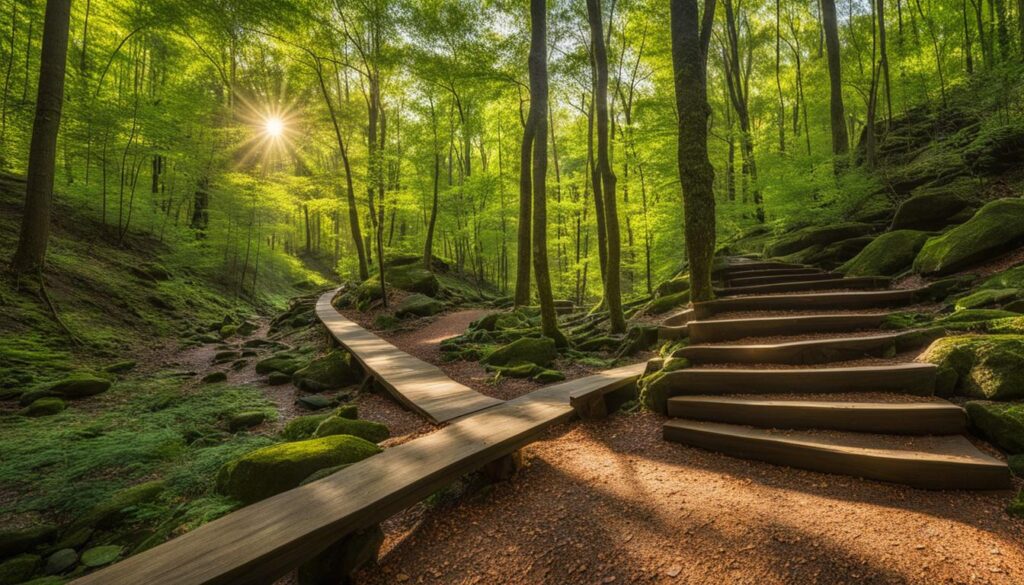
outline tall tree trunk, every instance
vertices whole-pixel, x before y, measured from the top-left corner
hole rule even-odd
[[[45,13],[40,70],[36,104],[36,110],[30,147],[24,213],[22,220],[18,245],[12,260],[12,270],[18,275],[40,273],[44,266],[50,228],[51,203],[53,188],[57,138],[61,119],[70,17],[70,0],[48,0]]]
[[[715,244],[715,204],[713,188],[714,170],[708,157],[707,138],[707,120],[710,115],[706,87],[706,47],[702,46],[697,0],[670,0],[671,20],[672,53],[678,121],[678,167],[683,194],[686,250],[689,263],[692,301],[709,301],[714,294],[711,282],[711,273]],[[714,10],[714,2],[707,2],[704,10]]]
[[[840,46],[838,34],[838,28],[835,4],[835,0],[821,0],[822,2],[830,82],[830,112],[832,143],[833,154],[838,157],[843,156],[849,151],[849,140],[847,131],[842,92]],[[837,161],[837,170],[842,168],[841,163]]]
[[[433,131],[434,164],[433,177],[433,192],[431,209],[427,226],[424,249],[424,265],[427,270],[433,271],[432,254],[433,240],[438,210],[439,200],[439,185],[440,177],[441,155],[438,142],[436,113],[432,97],[430,100],[430,108]]]
[[[886,108],[886,128],[888,128],[893,115],[892,110],[892,104],[889,65],[887,46],[885,22],[885,7],[884,0],[877,0],[877,10],[878,38],[880,54],[880,67],[881,79],[885,86]]]
[[[530,117],[534,124],[532,163],[533,219],[533,260],[541,317],[541,328],[544,335],[555,340],[560,347],[566,345],[566,339],[558,330],[548,265],[547,250],[546,185],[547,161],[547,119],[548,97],[546,22],[546,0],[531,0],[531,45],[529,60],[530,94]]]
[[[786,124],[785,103],[782,90],[780,64],[781,66],[781,0],[776,0],[775,45],[775,71],[778,99],[778,116],[779,146],[780,152],[785,152],[785,130]]]
[[[531,95],[531,103],[525,124],[520,156],[519,199],[518,235],[517,256],[517,269],[514,298],[514,305],[519,306],[525,306],[529,304],[530,298],[531,249],[532,245],[531,232],[532,200],[532,182],[531,175],[532,145],[535,140],[537,123],[535,119],[536,110]],[[530,58],[532,63],[533,56],[532,52]],[[533,9],[531,3],[531,15]]]
[[[587,11],[591,34],[591,41],[597,75],[596,91],[594,95],[597,132],[597,165],[602,179],[607,241],[607,268],[605,276],[605,299],[609,314],[610,329],[612,333],[624,333],[626,326],[621,303],[621,240],[617,213],[616,190],[616,177],[609,162],[608,93],[608,60],[603,30],[600,0],[587,0]]]

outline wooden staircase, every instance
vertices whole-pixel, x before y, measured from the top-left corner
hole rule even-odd
[[[664,439],[735,456],[817,471],[850,475],[929,489],[1002,489],[1011,486],[1006,464],[982,452],[963,435],[968,421],[962,408],[933,396],[936,368],[930,364],[914,362],[911,353],[929,338],[914,331],[885,331],[880,329],[889,313],[882,310],[921,302],[924,289],[889,289],[888,278],[846,278],[810,267],[736,258],[716,273],[723,286],[716,300],[696,304],[692,309],[672,315],[659,329],[663,338],[689,338],[690,344],[673,355],[689,359],[691,367],[666,373],[662,381],[669,389],[667,412],[672,419],[663,426]]]

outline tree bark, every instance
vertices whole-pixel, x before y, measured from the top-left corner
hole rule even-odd
[[[591,34],[591,41],[597,78],[594,97],[597,133],[597,167],[601,177],[605,216],[607,243],[607,267],[605,277],[605,299],[609,315],[611,333],[624,333],[626,326],[621,301],[621,243],[620,228],[617,214],[616,189],[617,180],[609,162],[608,61],[602,22],[602,16],[600,0],[587,0],[587,11]]]
[[[433,192],[431,209],[427,226],[424,249],[424,265],[427,270],[433,271],[432,254],[433,239],[438,211],[439,199],[439,187],[440,175],[441,155],[438,142],[436,113],[432,97],[430,103],[430,108],[433,131],[434,164],[433,175]]]
[[[70,0],[48,0],[45,13],[40,68],[35,117],[30,148],[24,212],[17,249],[12,259],[12,269],[16,275],[40,273],[44,266],[49,234],[57,138],[61,120],[70,16]]]
[[[546,0],[531,0],[531,48],[529,58],[529,71],[531,100],[529,117],[534,120],[535,130],[532,141],[533,241],[533,262],[541,316],[541,327],[543,335],[553,339],[559,347],[566,345],[566,339],[558,330],[547,257],[546,178],[547,166],[547,120],[548,98],[546,20]]]
[[[683,195],[685,236],[690,273],[692,301],[704,301],[712,299],[714,294],[711,282],[711,273],[715,244],[715,202],[713,188],[714,170],[708,157],[707,138],[707,120],[710,115],[706,87],[706,61],[702,46],[697,0],[671,0],[671,21],[672,53],[678,121],[678,166]],[[714,10],[714,4],[710,3],[704,10]]]
[[[830,82],[830,112],[832,143],[833,154],[838,157],[847,154],[849,149],[849,142],[846,124],[842,92],[840,48],[835,4],[835,0],[822,0],[823,16]],[[837,169],[841,167],[841,163],[837,163]]]
[[[531,165],[532,144],[535,140],[537,122],[535,118],[535,109],[532,96],[531,103],[525,124],[520,154],[519,205],[517,259],[517,269],[514,299],[515,306],[527,306],[530,301],[531,255],[532,241],[531,237],[532,193]],[[531,15],[533,9],[531,3]]]

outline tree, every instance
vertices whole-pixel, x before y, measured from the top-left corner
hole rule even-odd
[[[601,178],[601,189],[604,202],[605,228],[607,240],[607,262],[605,278],[605,300],[609,313],[612,333],[621,333],[625,331],[626,326],[621,303],[621,240],[616,198],[616,177],[609,160],[608,65],[606,42],[603,30],[601,6],[600,0],[587,0],[587,8],[591,45],[596,76],[594,97],[597,135],[597,170]]]
[[[670,0],[671,18],[672,56],[678,125],[678,171],[683,192],[685,236],[691,283],[691,300],[695,302],[711,300],[714,296],[711,275],[716,236],[715,202],[713,189],[714,171],[708,155],[707,138],[707,121],[710,115],[710,107],[707,100],[706,75],[707,40],[710,36],[710,24],[715,8],[715,0],[706,0],[703,26],[700,19],[696,0]]]
[[[821,0],[823,21],[830,82],[830,117],[833,155],[839,157],[849,152],[849,140],[846,125],[846,117],[843,103],[840,49],[836,11],[835,0]]]
[[[48,0],[45,13],[39,79],[35,115],[30,148],[24,212],[17,249],[11,261],[13,271],[18,275],[40,273],[44,266],[50,228],[51,202],[53,191],[57,138],[61,120],[70,18],[70,0]]]
[[[544,335],[555,340],[558,345],[565,345],[566,339],[558,330],[548,265],[547,250],[546,179],[547,165],[548,94],[546,12],[546,0],[531,0],[530,8],[531,28],[531,39],[528,63],[530,84],[530,106],[527,122],[529,126],[524,134],[523,152],[532,151],[532,186],[529,165],[521,170],[521,185],[532,187],[533,211],[533,263],[541,315],[541,328]]]
[[[756,162],[754,152],[754,139],[749,106],[749,54],[748,58],[748,69],[745,71],[741,63],[739,52],[739,20],[731,0],[724,0],[727,30],[727,56],[724,61],[730,100],[736,112],[740,125],[744,175],[750,179],[756,220],[760,223],[765,222],[765,216],[761,191],[759,186]]]

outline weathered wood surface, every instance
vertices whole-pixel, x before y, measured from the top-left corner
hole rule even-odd
[[[317,316],[333,337],[352,354],[376,380],[402,403],[436,423],[446,422],[503,403],[498,399],[489,397],[451,379],[439,368],[404,352],[343,316],[330,304],[335,292],[331,291],[321,296],[316,305]]]
[[[516,450],[537,438],[546,428],[575,416],[568,399],[574,392],[594,391],[638,378],[646,364],[640,363],[547,387],[454,422],[436,432],[392,448],[320,480],[253,504],[143,553],[74,581],[73,585],[175,585],[266,584],[308,560],[349,532],[366,528],[419,501],[455,479]]]

